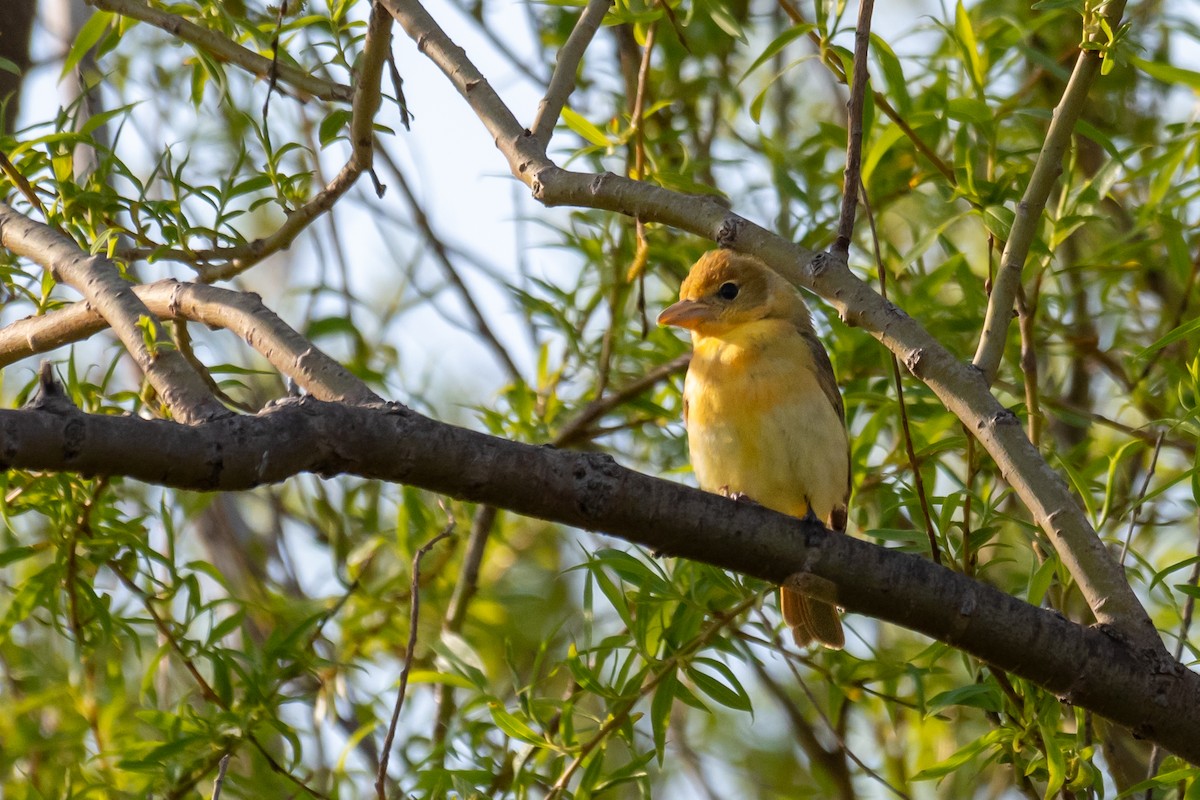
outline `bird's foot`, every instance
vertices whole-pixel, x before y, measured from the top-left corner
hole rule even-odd
[[[761,505],[744,493],[730,491],[729,486],[723,486],[718,489],[717,493],[722,496],[732,500],[736,502],[757,505]]]

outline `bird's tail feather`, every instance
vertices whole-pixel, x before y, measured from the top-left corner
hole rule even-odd
[[[794,642],[799,647],[803,647],[815,640],[829,649],[843,649],[845,641],[844,632],[837,609],[834,605],[815,599],[793,588],[781,587],[780,594],[780,604],[784,621],[791,629]]]

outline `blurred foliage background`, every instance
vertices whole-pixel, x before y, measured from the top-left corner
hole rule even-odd
[[[664,558],[602,537],[385,484],[306,477],[236,496],[169,491],[125,481],[7,471],[0,480],[0,797],[209,797],[221,757],[231,754],[222,797],[371,797],[408,637],[413,555],[447,529],[422,560],[416,656],[391,763],[387,797],[1200,798],[1196,770],[1036,687],[918,635],[851,615],[845,652],[799,652],[781,644],[771,587],[708,567]],[[382,393],[433,416],[522,441],[607,450],[625,465],[689,481],[679,395],[686,341],[652,323],[707,242],[647,224],[645,265],[631,219],[591,210],[544,210],[525,197],[484,134],[450,134],[461,101],[397,28],[395,80],[386,76],[375,163],[382,199],[366,178],[292,244],[222,283],[262,294],[268,306]],[[1200,5],[1149,0],[1128,4],[1038,232],[997,390],[1053,466],[1068,478],[1174,652],[1193,664],[1192,601],[1197,596],[1200,205]],[[294,99],[201,47],[102,8],[147,8],[173,15],[326,81],[347,84],[362,44],[367,2],[98,2],[98,10],[43,0],[30,46],[0,61],[22,90],[3,107],[4,196],[21,211],[52,221],[92,251],[113,254],[135,281],[204,278],[311,198],[347,158],[348,103]],[[998,255],[1096,4],[1088,0],[881,3],[874,21],[863,157],[866,197],[850,262],[964,360],[974,352]],[[816,250],[832,244],[840,201],[854,4],[782,0],[620,0],[592,45],[552,148],[560,163],[727,198],[734,210]],[[923,385],[904,372],[901,400],[889,353],[812,300],[845,396],[855,465],[850,532],[886,546],[928,554],[933,537],[945,564],[1085,623],[1090,615],[1067,573],[986,455]],[[527,123],[581,5],[448,0],[429,9],[470,51]],[[90,412],[163,413],[113,339],[101,334],[50,355],[75,402]],[[236,408],[256,410],[288,389],[261,357],[230,334],[176,322],[176,334]],[[36,266],[0,253],[4,324],[74,302]],[[34,386],[34,361],[4,358],[4,402],[20,405]],[[634,100],[649,49],[641,114]]]

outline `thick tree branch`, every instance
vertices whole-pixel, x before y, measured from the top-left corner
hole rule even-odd
[[[460,47],[454,44],[415,0],[382,0],[420,50],[434,61],[470,105],[508,162],[513,175],[531,187],[534,197],[547,206],[568,205],[615,211],[639,220],[670,225],[760,257],[795,284],[809,288],[830,302],[848,324],[863,327],[897,355],[914,375],[929,385],[946,407],[973,430],[1054,545],[1100,622],[1114,627],[1144,647],[1163,651],[1160,637],[1122,572],[1092,528],[1075,496],[1024,435],[1014,414],[999,404],[978,370],[958,360],[918,323],[851,273],[843,257],[815,258],[815,254],[734,214],[715,199],[680,193],[610,174],[582,174],[560,169],[521,125]]]
[[[4,467],[130,477],[150,483],[199,490],[244,490],[306,472],[329,476],[343,473],[406,484],[580,528],[608,533],[665,553],[702,561],[778,584],[796,573],[811,573],[838,586],[837,602],[847,609],[919,631],[1041,685],[1065,701],[1092,710],[1200,764],[1200,678],[1157,648],[1142,648],[1103,626],[1085,627],[921,558],[827,531],[814,521],[798,519],[624,469],[607,456],[526,445],[433,421],[399,405],[351,406],[306,399],[286,401],[259,415],[230,417],[191,427],[161,420],[88,414],[61,406],[0,411],[0,454]]]
[[[322,400],[360,404],[383,402],[364,383],[288,325],[263,304],[257,295],[204,285],[166,280],[133,288],[134,293],[156,317],[167,319],[183,318],[234,332],[266,358],[280,373],[293,379],[301,388]],[[0,329],[0,367],[88,337],[108,327],[107,322],[86,303],[79,303],[39,316],[25,318]]]
[[[1000,267],[991,291],[981,336],[973,362],[989,385],[995,380],[1005,348],[1012,312],[1025,262],[1036,235],[1049,194],[1062,171],[1062,162],[1077,122],[1087,102],[1088,91],[1101,69],[1104,54],[1098,50],[1081,50],[1063,95],[1053,113],[1053,118],[1024,194],[1015,211],[1015,218],[1001,257]],[[1125,5],[1125,0],[1111,0],[1103,5],[1103,15],[1113,31],[1117,30]]]
[[[565,44],[558,52],[556,65],[544,97],[540,102],[534,123],[531,129],[533,137],[543,149],[547,147],[561,112],[576,84],[576,73],[585,52],[599,28],[605,15],[612,4],[612,0],[589,0]]]
[[[349,101],[353,93],[350,87],[323,80],[300,68],[284,62],[275,62],[244,47],[214,31],[191,22],[182,17],[160,10],[138,0],[85,0],[93,7],[144,22],[159,28],[179,40],[188,42],[219,60],[233,64],[261,78],[274,75],[277,80],[297,90],[297,98],[305,101],[309,96],[331,101]]]
[[[139,299],[113,262],[99,255],[88,255],[66,235],[22,215],[0,202],[0,244],[14,253],[31,260],[48,270],[56,281],[71,286],[108,322],[151,385],[178,419],[191,423],[231,414],[213,395],[201,377],[177,350],[159,321]]]

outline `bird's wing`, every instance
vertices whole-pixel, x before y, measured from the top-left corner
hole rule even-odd
[[[814,371],[819,385],[841,421],[845,424],[845,414],[843,402],[829,357],[821,342],[812,331],[798,328],[801,336],[810,350]],[[829,523],[834,530],[845,531],[847,519],[847,507],[851,492],[853,479],[848,475],[845,499],[842,505],[833,509]],[[849,446],[847,445],[847,463],[850,459]]]
[[[819,385],[841,420],[845,421],[844,406],[829,357],[823,345],[813,332],[809,331],[799,330],[800,334],[804,340],[810,351],[814,369]]]

